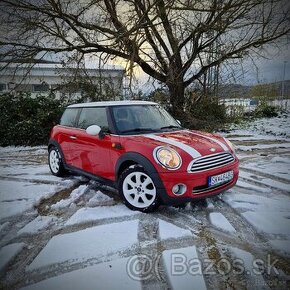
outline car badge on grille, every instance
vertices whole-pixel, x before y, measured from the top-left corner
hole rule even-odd
[[[210,148],[211,153],[212,152],[215,152],[217,150],[214,148]]]

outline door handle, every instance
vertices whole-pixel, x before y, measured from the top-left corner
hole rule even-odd
[[[76,140],[78,138],[75,136],[70,136],[69,138],[73,140]]]

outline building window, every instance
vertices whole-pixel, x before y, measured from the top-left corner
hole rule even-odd
[[[42,84],[33,84],[33,91],[36,92],[44,92],[49,91],[49,85],[47,83],[43,82]]]
[[[6,89],[6,84],[4,84],[0,83],[0,91],[5,91]]]

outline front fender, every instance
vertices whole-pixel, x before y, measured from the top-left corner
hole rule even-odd
[[[121,169],[123,164],[128,162],[129,161],[131,162],[140,164],[149,174],[156,173],[157,173],[157,171],[149,159],[142,155],[142,154],[134,152],[128,152],[124,154],[118,159],[115,169],[115,174],[116,180],[117,180],[120,173],[120,169]]]

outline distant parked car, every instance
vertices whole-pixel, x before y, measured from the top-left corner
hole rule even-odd
[[[219,135],[184,129],[172,116],[159,105],[153,102],[137,101],[117,101],[113,102],[96,102],[71,105],[66,108],[59,124],[52,129],[48,147],[49,155],[49,164],[52,174],[60,177],[70,171],[105,183],[118,188],[119,192],[128,208],[145,212],[149,212],[157,208],[159,204],[174,205],[180,205],[198,198],[202,198],[219,193],[234,186],[238,178],[238,169],[239,161],[230,142]]]

